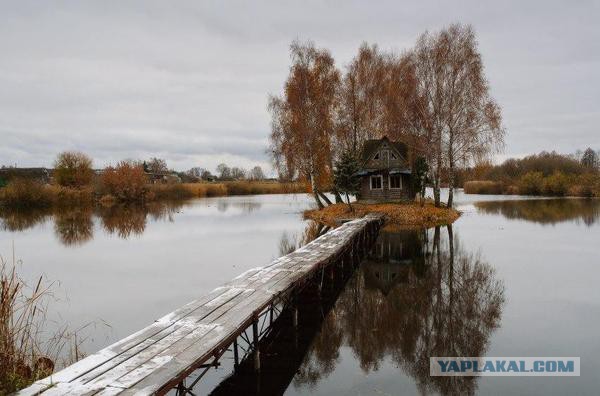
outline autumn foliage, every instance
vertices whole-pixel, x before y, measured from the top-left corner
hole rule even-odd
[[[105,194],[109,194],[119,201],[140,201],[144,200],[147,189],[147,179],[143,169],[142,165],[131,161],[121,161],[114,167],[111,166],[106,168],[102,175],[101,180],[102,187]]]
[[[600,172],[595,168],[588,165],[589,160],[585,157],[579,160],[573,156],[564,155],[554,152],[543,152],[518,159],[509,159],[498,165],[483,163],[464,171],[461,177],[464,181],[464,192],[471,194],[506,194],[589,197],[600,196]]]
[[[380,51],[376,45],[362,44],[357,55],[347,66],[343,75],[337,68],[329,51],[317,47],[311,42],[302,44],[294,41],[291,46],[291,68],[281,96],[271,97],[269,107],[272,117],[271,152],[277,170],[288,178],[304,178],[310,181],[318,206],[323,206],[319,199],[328,200],[320,192],[331,189],[332,164],[346,152],[357,156],[366,140],[387,137],[393,140],[401,140],[420,156],[427,159],[429,176],[433,186],[436,206],[440,206],[440,190],[443,176],[450,187],[454,186],[456,171],[502,148],[504,133],[500,108],[491,95],[474,31],[470,25],[453,24],[438,32],[421,34],[414,47],[401,54]],[[452,189],[450,189],[448,206],[452,206]]]
[[[67,151],[58,155],[54,165],[54,177],[57,184],[64,187],[76,188],[80,188],[90,184],[93,178],[94,174],[92,167],[92,160],[87,155],[80,152],[73,152]]]

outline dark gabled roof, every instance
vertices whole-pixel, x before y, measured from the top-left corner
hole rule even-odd
[[[401,142],[393,142],[388,139],[385,135],[382,139],[373,139],[365,141],[362,152],[361,158],[363,162],[367,161],[375,151],[379,148],[382,143],[387,142],[391,146],[396,149],[401,156],[405,159],[408,159],[408,149],[407,145]]]

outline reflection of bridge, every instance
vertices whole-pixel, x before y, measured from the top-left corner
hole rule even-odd
[[[318,293],[322,291],[326,272],[333,277],[337,269],[356,265],[360,255],[374,240],[382,223],[382,216],[370,215],[364,218],[351,221],[323,235],[299,249],[263,267],[250,270],[227,284],[163,317],[149,326],[126,338],[23,390],[21,394],[67,395],[76,394],[114,395],[119,394],[163,394],[174,388],[181,394],[188,393],[210,368],[218,366],[220,358],[228,351],[232,352],[236,367],[251,365],[254,370],[261,370],[260,341],[270,335],[279,315],[285,311],[295,326],[298,322],[298,312],[302,299],[315,294],[307,292],[312,288]],[[186,384],[186,378],[200,369],[192,384]],[[252,355],[252,360],[244,359]]]
[[[347,284],[348,280],[355,272],[356,267],[361,261],[359,255],[353,255],[352,261],[344,261],[344,267],[338,266],[335,271],[328,271],[328,276],[323,277],[323,283],[317,282],[311,282],[298,295],[297,304],[284,310],[271,327],[271,331],[259,342],[259,349],[262,355],[261,362],[261,368],[258,373],[254,368],[253,359],[244,359],[233,373],[226,378],[214,389],[210,392],[210,396],[231,395],[281,395],[289,387],[310,350],[316,336],[323,326],[323,320],[330,312]],[[294,318],[295,314],[299,319],[300,323],[294,327]]]

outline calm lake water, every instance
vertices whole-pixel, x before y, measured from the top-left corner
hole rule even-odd
[[[282,332],[281,344],[265,355],[278,369],[263,379],[233,377],[227,364],[211,373],[198,393],[231,389],[248,394],[321,394],[326,395],[469,394],[595,394],[599,393],[600,317],[600,200],[548,199],[463,195],[459,193],[456,200],[463,215],[452,227],[415,231],[386,230],[352,277],[338,285],[320,306],[306,306],[305,325],[292,348]],[[19,258],[18,272],[32,283],[43,273],[54,285],[55,300],[49,303],[48,314],[56,327],[66,324],[73,328],[85,325],[83,349],[91,353],[151,323],[156,318],[224,283],[247,269],[266,264],[283,251],[302,242],[307,226],[300,213],[313,204],[305,195],[272,195],[205,199],[174,206],[157,206],[143,210],[131,208],[63,213],[0,213],[0,255]],[[429,356],[580,356],[582,377],[529,378],[501,377],[443,379],[429,376]]]

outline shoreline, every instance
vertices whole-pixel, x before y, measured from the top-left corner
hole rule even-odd
[[[197,198],[254,195],[299,193],[306,193],[306,187],[300,183],[285,183],[266,181],[224,181],[220,182],[161,184],[148,184],[140,195],[134,199],[119,199],[91,186],[79,189],[50,185],[25,185],[26,188],[17,188],[11,189],[10,185],[0,189],[0,207],[7,209],[19,209],[78,208],[82,207],[97,206],[104,207],[116,205],[143,205],[166,201],[182,201]]]
[[[426,202],[423,207],[419,204],[413,202],[385,203],[365,204],[367,203],[352,202],[353,211],[350,210],[347,204],[343,203],[334,204],[321,209],[312,209],[304,211],[303,215],[304,219],[310,219],[324,224],[330,226],[337,226],[343,220],[361,217],[369,213],[382,213],[385,217],[385,227],[390,227],[406,229],[423,228],[428,228],[438,226],[443,226],[451,224],[459,218],[461,213],[455,209],[443,207],[435,208],[431,202]]]

